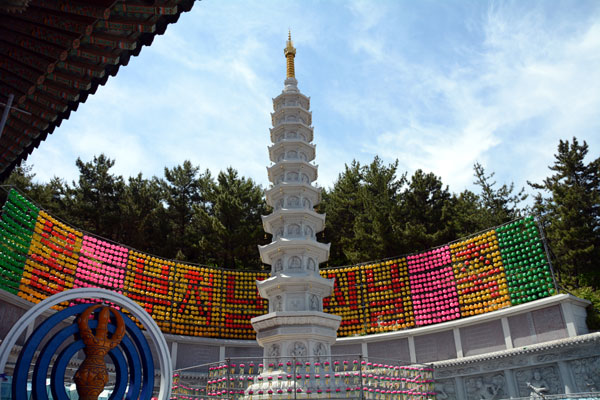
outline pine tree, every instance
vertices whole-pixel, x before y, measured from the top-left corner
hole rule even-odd
[[[451,219],[452,205],[452,197],[447,186],[445,187],[439,177],[432,173],[426,173],[419,169],[414,173],[402,195],[401,218],[404,252],[412,252],[441,244],[452,239],[451,233],[452,229]]]
[[[361,213],[363,209],[361,200],[359,194],[362,178],[360,163],[355,160],[348,166],[346,163],[344,172],[340,173],[333,187],[330,191],[323,191],[321,204],[318,207],[318,211],[326,214],[326,219],[325,230],[320,237],[324,242],[331,243],[331,251],[328,264],[336,266],[345,265],[351,262],[345,253],[346,249],[351,249],[354,243],[354,226],[356,217]]]
[[[556,257],[555,267],[562,282],[571,287],[590,286],[596,289],[600,288],[600,271],[597,264],[600,259],[600,157],[585,164],[588,147],[587,143],[580,144],[574,137],[572,143],[560,140],[554,164],[548,168],[555,173],[544,180],[542,184],[528,183],[534,188],[542,191],[535,198],[535,210],[539,213],[552,250]]]
[[[211,183],[205,197],[212,206],[208,209],[196,206],[192,226],[203,263],[209,263],[228,268],[245,269],[259,269],[261,264],[257,245],[266,243],[263,230],[261,216],[267,214],[266,205],[261,187],[255,184],[253,180],[238,176],[238,172],[230,167],[224,172],[220,172],[215,183]]]
[[[519,206],[528,196],[523,188],[517,193],[513,195],[514,187],[514,182],[509,185],[504,184],[495,190],[496,182],[492,180],[495,174],[493,173],[486,175],[484,167],[478,163],[474,163],[475,184],[481,188],[480,200],[482,217],[484,220],[485,227],[490,227],[502,224],[523,216]]]
[[[65,204],[72,218],[73,223],[80,227],[113,240],[118,240],[119,234],[120,207],[119,203],[124,191],[125,185],[122,176],[113,175],[110,170],[114,165],[115,161],[102,154],[95,156],[91,162],[83,162],[79,157],[76,162],[80,175],[78,181],[73,183],[72,187],[66,186]]]
[[[167,257],[174,258],[181,260],[197,261],[200,256],[196,244],[197,240],[190,231],[190,226],[196,207],[206,209],[211,206],[207,203],[206,194],[212,181],[211,173],[207,170],[204,174],[200,174],[199,167],[193,166],[191,162],[187,160],[182,165],[171,168],[164,168],[165,179],[160,181],[162,192],[162,198],[166,205],[165,217],[168,224],[166,236]]]

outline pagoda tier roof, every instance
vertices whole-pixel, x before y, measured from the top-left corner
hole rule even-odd
[[[282,182],[265,190],[265,195],[266,201],[269,206],[274,207],[276,200],[282,197],[286,194],[290,195],[303,193],[313,199],[313,206],[319,203],[321,199],[322,188],[311,185],[307,183],[297,182]]]
[[[80,0],[76,1],[32,0],[28,5],[16,10],[0,6],[0,103],[6,103],[10,94],[14,95],[13,105],[0,140],[0,180],[4,179],[65,120],[101,86],[105,84],[110,76],[115,76],[121,66],[127,65],[131,57],[139,54],[143,46],[150,46],[155,36],[163,34],[169,24],[177,22],[181,13],[191,10],[194,0]]]
[[[300,250],[309,255],[315,256],[319,263],[325,262],[329,257],[330,243],[325,244],[320,242],[308,239],[294,239],[280,238],[275,241],[263,246],[258,246],[262,262],[266,264],[272,265],[273,261],[273,257],[283,252],[296,250]]]
[[[270,129],[270,138],[273,143],[277,142],[275,139],[278,134],[283,132],[297,130],[295,131],[306,133],[306,140],[311,143],[313,139],[313,130],[312,126],[307,125],[300,122],[296,121],[294,122],[283,122],[279,124],[275,127]]]
[[[302,116],[304,117],[307,125],[312,126],[312,112],[303,108],[298,105],[286,105],[280,107],[275,111],[271,115],[271,119],[273,126],[278,125],[277,121],[281,118],[284,118],[290,115],[294,115],[300,118]]]
[[[275,106],[276,105],[282,100],[296,97],[301,99],[304,100],[306,109],[310,109],[310,97],[307,96],[303,94],[298,91],[299,92],[283,92],[276,97],[272,99],[272,100]]]
[[[307,156],[309,162],[310,161],[314,160],[316,151],[316,144],[308,143],[299,139],[285,139],[278,142],[273,145],[268,147],[269,153],[269,157],[272,162],[276,162],[276,153],[282,150],[282,148],[287,149],[294,149],[303,150]]]
[[[293,172],[305,172],[310,175],[309,178],[311,182],[315,181],[318,177],[318,166],[310,163],[306,161],[296,160],[282,160],[271,166],[267,167],[268,177],[271,182],[275,182],[277,174],[290,171]]]
[[[265,216],[261,216],[265,232],[272,234],[274,233],[272,227],[278,220],[289,220],[293,219],[300,220],[304,219],[314,225],[316,232],[320,232],[324,229],[326,216],[325,213],[318,213],[313,210],[297,209],[281,209]]]

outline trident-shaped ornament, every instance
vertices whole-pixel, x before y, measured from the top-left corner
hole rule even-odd
[[[75,374],[74,378],[79,396],[80,400],[97,400],[100,394],[108,381],[108,372],[104,360],[104,356],[121,342],[125,334],[125,325],[122,317],[119,312],[110,307],[105,307],[101,304],[97,304],[89,307],[79,316],[77,321],[81,338],[85,345],[84,350],[86,357]],[[95,337],[89,326],[89,317],[95,309],[103,307],[99,314]],[[108,326],[111,310],[116,319],[116,330],[110,339],[108,336]]]

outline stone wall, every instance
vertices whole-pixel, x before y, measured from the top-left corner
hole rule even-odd
[[[528,397],[534,393],[534,387],[544,394],[554,394],[592,392],[600,390],[600,333],[594,333],[571,338],[561,339],[540,344],[476,356],[434,363],[437,399],[466,399],[471,400]]]
[[[439,399],[497,399],[529,395],[531,389],[527,387],[527,382],[539,381],[547,386],[548,393],[568,393],[600,389],[600,333],[589,334],[585,325],[585,309],[587,302],[569,295],[558,295],[489,313],[446,323],[394,332],[338,339],[331,349],[335,359],[353,359],[361,355],[374,361],[387,360],[405,364],[418,363],[433,363]],[[260,363],[262,350],[255,341],[241,340],[228,340],[172,335],[165,335],[171,349],[173,368],[180,369],[230,358],[248,358]],[[0,291],[0,313],[3,323],[0,329],[3,337],[14,322],[31,304],[16,296]]]

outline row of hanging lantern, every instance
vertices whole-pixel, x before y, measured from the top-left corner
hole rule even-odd
[[[137,302],[149,312],[164,332],[185,335],[241,339],[254,339],[255,335],[249,320],[268,311],[268,303],[258,295],[255,282],[269,277],[265,271],[232,271],[177,262],[149,255],[84,233],[57,220],[15,191],[10,190],[0,218],[0,289],[16,294],[29,301],[36,303],[57,292],[75,287],[100,287],[123,293]],[[424,252],[390,260],[321,271],[322,276],[336,279],[332,295],[324,300],[323,311],[342,316],[338,337],[377,333],[423,326],[493,311],[554,294],[554,283],[539,230],[531,216],[454,243]]]
[[[189,389],[204,393],[210,398],[238,398],[244,396],[259,399],[265,396],[285,397],[290,394],[321,398],[345,396],[354,397],[362,392],[363,398],[368,392],[373,396],[386,396],[371,398],[402,399],[401,395],[412,395],[416,398],[430,397],[433,393],[433,370],[426,366],[403,366],[373,363],[362,360],[323,362],[304,362],[297,360],[289,360],[285,362],[263,364],[254,362],[228,363],[213,366],[208,369],[206,386],[198,387],[188,387],[184,394],[193,394]],[[181,385],[179,374],[174,374],[174,384]]]

